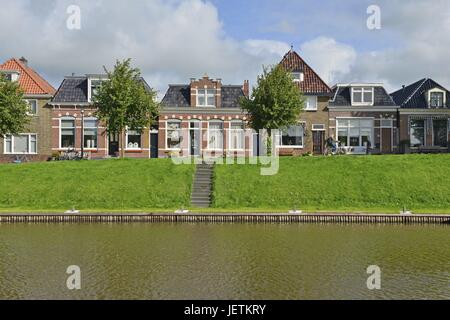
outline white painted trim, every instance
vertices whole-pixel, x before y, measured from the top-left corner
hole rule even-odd
[[[38,134],[36,133],[19,133],[21,134],[13,135],[6,135],[12,137],[11,138],[11,152],[7,152],[6,149],[6,136],[3,139],[3,153],[6,155],[35,155],[39,154],[38,138]],[[28,136],[28,152],[24,153],[14,152],[14,137],[16,136]],[[36,152],[30,152],[31,142],[31,136],[35,136],[36,140]]]
[[[374,104],[374,87],[372,86],[352,86],[351,89],[351,105],[354,106],[373,106]],[[369,91],[365,89],[369,88],[371,89],[372,97],[372,101],[370,102],[364,102],[364,93],[369,92]],[[355,89],[358,90],[362,89],[361,90],[361,96],[362,102],[354,102],[354,99]]]

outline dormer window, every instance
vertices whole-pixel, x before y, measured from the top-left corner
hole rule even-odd
[[[373,105],[374,103],[374,92],[373,87],[353,87],[352,90],[352,105],[358,106],[362,106]]]
[[[293,81],[296,82],[303,82],[304,80],[304,73],[302,72],[293,72],[292,75]]]
[[[435,92],[430,92],[430,96],[429,101],[430,108],[442,108],[444,105],[444,98],[445,100],[444,92],[440,91],[433,91]]]
[[[19,73],[17,72],[12,71],[14,72],[9,71],[11,72],[5,72],[4,75],[5,79],[8,81],[14,82],[19,80]]]
[[[198,89],[197,92],[197,106],[202,107],[215,107],[215,98],[216,90],[214,89]]]

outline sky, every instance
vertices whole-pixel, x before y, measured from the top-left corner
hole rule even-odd
[[[390,92],[428,76],[450,89],[450,1],[444,0],[241,0],[0,0],[2,9],[0,13],[0,63],[12,57],[27,57],[30,65],[58,89],[65,75],[103,73],[103,68],[112,69],[117,59],[131,58],[134,66],[139,68],[150,86],[158,90],[161,99],[169,84],[188,83],[190,78],[199,78],[206,74],[213,78],[221,78],[224,84],[241,84],[247,78],[253,86],[264,65],[277,64],[292,46],[329,85],[345,82],[382,82]],[[380,29],[369,29],[366,24],[372,13],[366,13],[370,4],[380,7]],[[80,8],[80,28],[68,28],[67,23],[73,16],[66,11],[71,4]]]

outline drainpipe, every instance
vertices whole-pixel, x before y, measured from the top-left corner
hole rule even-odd
[[[82,120],[81,129],[81,159],[84,159],[84,116],[85,112],[84,107],[82,107],[81,112],[81,122]]]

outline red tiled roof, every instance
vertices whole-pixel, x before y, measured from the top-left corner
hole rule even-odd
[[[56,91],[51,85],[31,68],[26,65],[17,59],[13,58],[0,65],[0,70],[11,71],[15,71],[19,72],[19,83],[21,87],[25,94],[48,94],[53,95]]]
[[[285,69],[292,72],[293,71],[303,72],[304,76],[304,81],[298,83],[300,90],[304,93],[327,94],[332,94],[332,90],[330,88],[317,74],[295,51],[291,50],[285,55],[280,63]]]

